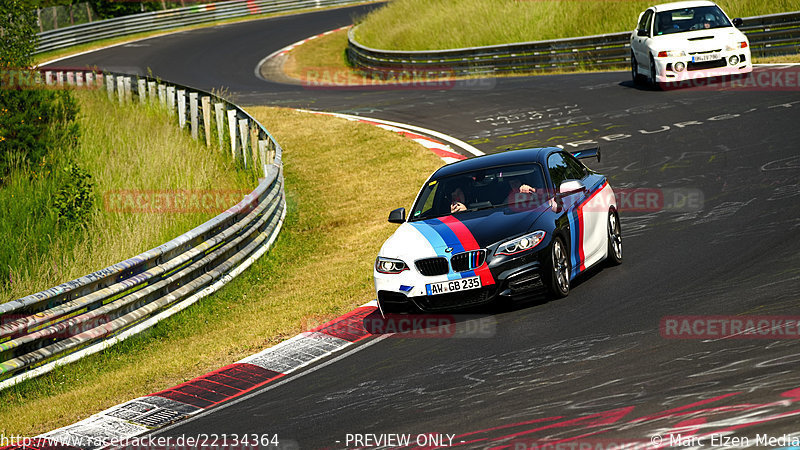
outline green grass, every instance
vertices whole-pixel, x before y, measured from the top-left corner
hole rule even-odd
[[[201,301],[159,325],[108,350],[0,392],[0,435],[33,435],[70,424],[113,405],[178,384],[238,360],[346,312],[374,298],[372,268],[379,246],[397,228],[386,220],[389,210],[410,204],[421,183],[443,162],[418,144],[374,126],[284,109],[255,107],[248,110],[273,133],[284,148],[284,166],[289,213],[284,228],[271,251],[216,294]]]
[[[163,211],[150,213],[124,212],[114,205],[106,205],[104,200],[115,191],[224,190],[251,191],[257,183],[254,173],[237,170],[228,153],[209,149],[177,128],[175,119],[160,108],[130,104],[121,106],[109,101],[102,91],[75,91],[81,111],[77,120],[81,131],[78,147],[67,154],[53,151],[40,166],[14,172],[8,185],[0,190],[0,207],[4,212],[0,228],[1,262],[9,269],[11,281],[0,284],[0,303],[43,290],[121,261],[161,244],[213,217],[221,211],[182,212],[178,211]],[[96,206],[87,225],[80,227],[54,226],[53,212],[46,209],[57,188],[59,178],[52,173],[58,171],[65,160],[73,160],[92,175]]]
[[[368,47],[391,50],[430,50],[482,46],[629,31],[635,27],[638,14],[655,3],[648,0],[555,0],[394,0],[386,6],[370,13],[361,22],[356,32],[356,39]],[[800,0],[718,0],[718,4],[733,18],[800,10]]]

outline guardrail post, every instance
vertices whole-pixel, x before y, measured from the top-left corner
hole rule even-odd
[[[263,168],[263,173],[265,178],[267,175],[267,150],[268,140],[259,140],[258,144],[260,160],[261,165]]]
[[[105,78],[107,91],[109,100],[113,100],[114,98],[114,79],[113,75],[106,75]]]
[[[178,114],[179,128],[183,129],[186,123],[186,101],[185,97],[186,91],[180,88],[177,92],[177,104]]]
[[[271,138],[268,142],[267,155],[267,164],[273,164],[274,162],[274,156],[276,151],[275,147],[275,143]]]
[[[199,124],[198,111],[198,93],[194,92],[189,93],[190,111],[190,117],[191,135],[194,140],[198,139],[198,128]]]
[[[203,126],[205,137],[206,146],[209,147],[211,146],[211,113],[210,96],[203,96],[201,99],[201,104],[203,116]]]
[[[250,145],[252,165],[255,170],[258,166],[258,131],[254,124],[249,123],[250,129],[249,128]]]
[[[157,95],[156,90],[156,82],[152,81],[147,81],[148,98],[149,102],[150,103],[154,103]]]
[[[85,83],[84,82],[85,73],[83,72],[76,72],[75,77],[76,85],[79,87],[83,87]]]
[[[241,142],[242,152],[242,156],[244,164],[245,170],[247,167],[247,153],[249,136],[248,129],[249,127],[247,119],[240,119],[238,123],[239,127],[239,134]]]
[[[101,73],[95,74],[91,71],[88,75],[90,76],[87,79],[87,84],[91,79],[92,81],[93,87],[101,87],[102,89],[103,83],[103,74]]]
[[[175,87],[173,86],[167,86],[166,90],[167,102],[167,106],[169,110],[171,113],[175,111]]]
[[[53,84],[53,80],[52,76],[54,74],[50,71],[45,71],[45,84],[47,85],[51,85]]]
[[[215,120],[219,144],[219,149],[224,150],[223,146],[224,136],[224,128],[225,130],[224,121],[224,104],[220,103],[215,103],[214,106],[215,116],[216,122]]]
[[[129,77],[124,77],[123,80],[125,99],[126,102],[132,102],[132,79]]]
[[[124,77],[122,76],[117,76],[116,79],[116,86],[118,97],[119,102],[123,104],[125,97],[125,86]]]
[[[163,84],[159,84],[157,85],[158,97],[160,106],[164,107],[165,108],[167,107],[166,92],[166,88]]]
[[[67,85],[74,85],[75,83],[75,73],[70,71],[66,72],[66,81]]]
[[[138,79],[137,82],[138,94],[139,102],[144,104],[147,100],[146,81],[146,80],[142,79]]]
[[[229,127],[230,140],[232,155],[232,157],[235,161],[236,157],[236,149],[237,145],[236,140],[236,125],[237,127],[236,118],[236,110],[227,110],[228,121]]]

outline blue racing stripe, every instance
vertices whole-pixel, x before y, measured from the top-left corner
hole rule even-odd
[[[451,228],[438,219],[432,219],[424,221],[424,222],[432,227],[441,237],[444,241],[448,248],[453,248],[449,255],[442,255],[450,259],[451,254],[456,254],[465,251],[465,248]],[[452,271],[448,273],[448,279],[452,280],[459,279],[469,276],[473,276],[475,275],[467,275],[467,273],[452,273]]]
[[[432,227],[442,238],[448,247],[452,248],[452,254],[462,253],[465,249],[451,228],[438,219],[432,219],[424,221],[424,222]]]
[[[571,268],[570,281],[580,272],[580,267],[578,245],[580,245],[579,226],[577,218],[577,210],[573,205],[567,213],[570,229],[570,237],[571,241],[570,246],[570,266]]]
[[[430,219],[419,222],[411,222],[411,225],[420,232],[433,247],[437,255],[448,259],[449,262],[451,254],[459,253],[465,251],[463,246],[454,233],[446,224],[437,219]],[[450,270],[447,275],[449,280],[453,280],[475,276],[474,271],[470,271],[461,273],[453,273]],[[445,248],[453,248],[450,253],[444,252]]]
[[[427,221],[421,222],[410,222],[413,227],[422,234],[425,239],[432,245],[438,256],[446,256],[443,251],[443,250],[447,245],[444,240],[435,229],[426,223]]]

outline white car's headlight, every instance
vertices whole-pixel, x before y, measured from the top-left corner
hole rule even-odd
[[[543,231],[537,231],[506,242],[505,242],[498,247],[496,254],[501,255],[511,255],[525,251],[535,247],[544,239],[546,233]]]
[[[660,57],[675,57],[686,56],[686,52],[682,50],[670,50],[666,51],[660,51],[657,56]]]
[[[386,258],[378,256],[376,260],[375,266],[376,270],[380,273],[389,274],[397,274],[409,269],[405,262],[398,259]]]

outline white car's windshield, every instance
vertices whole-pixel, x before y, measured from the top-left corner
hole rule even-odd
[[[731,27],[732,25],[723,12],[716,6],[703,6],[699,7],[689,8],[659,12],[655,16],[655,36],[662,35],[698,30]]]

